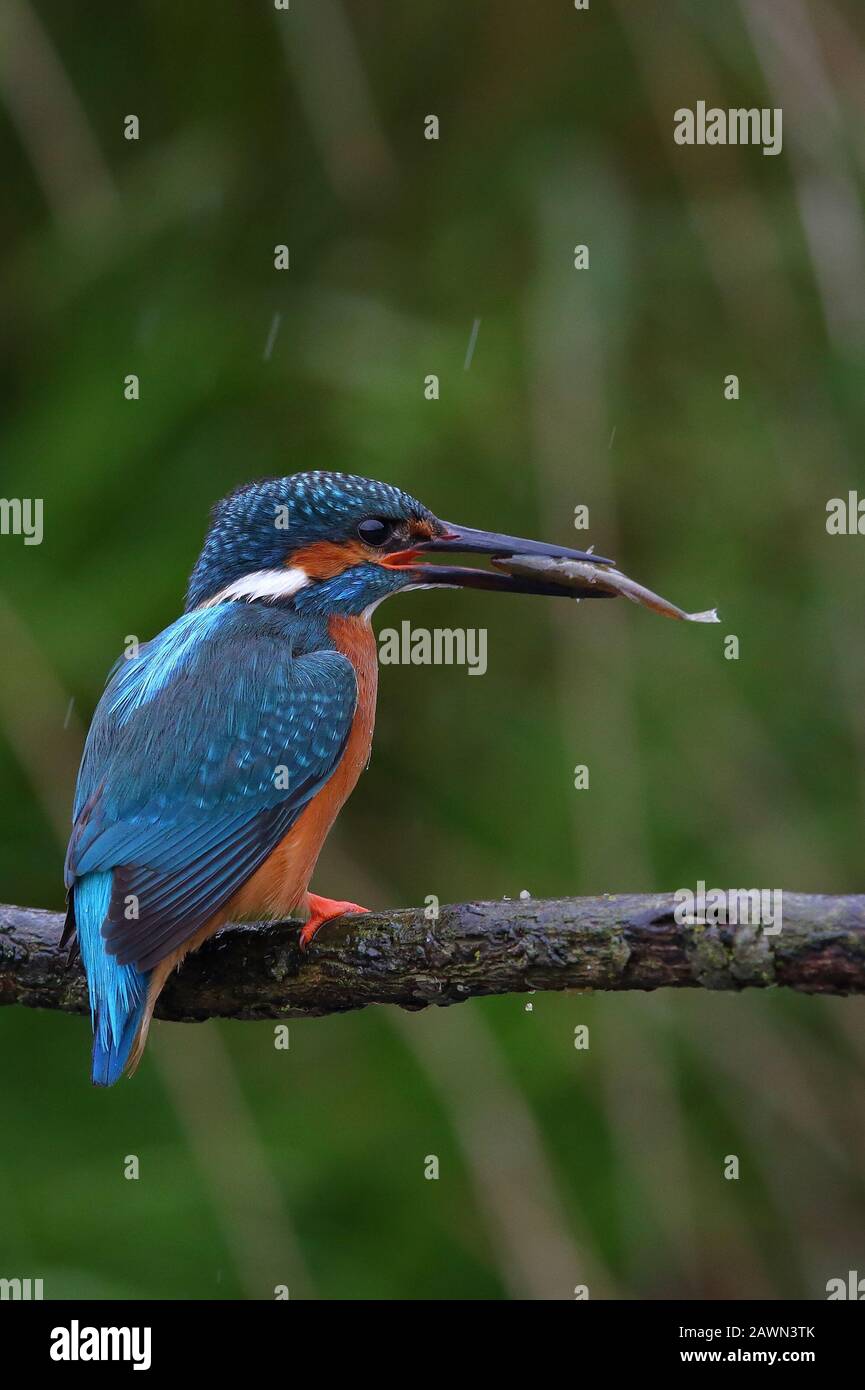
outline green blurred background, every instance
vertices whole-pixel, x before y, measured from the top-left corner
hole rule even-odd
[[[862,486],[865,342],[865,20],[859,0],[614,0],[577,13],[570,1],[318,0],[109,4],[0,3],[3,367],[0,493],[45,498],[44,544],[0,537],[0,900],[60,908],[62,849],[83,736],[107,670],[131,633],[145,640],[175,618],[213,500],[249,478],[319,467],[357,472],[402,485],[450,520],[596,547],[686,608],[720,607],[720,629],[669,624],[624,602],[576,605],[468,592],[405,595],[378,614],[377,623],[488,627],[489,673],[479,680],[456,668],[383,667],[374,758],[322,856],[317,891],[381,906],[483,898],[709,886],[859,891],[865,762],[862,538],[826,536],[826,500]],[[291,1024],[289,1052],[275,1051],[271,1024],[156,1025],[140,1073],[105,1094],[89,1087],[87,1019],[13,1009],[0,1011],[0,1276],[43,1277],[47,1297],[268,1298],[279,1283],[301,1298],[567,1298],[585,1282],[594,1297],[825,1297],[826,1279],[865,1267],[865,1026],[859,1001],[671,992],[653,996],[514,996],[411,1017],[381,1010]],[[674,145],[672,111],[697,102],[784,108],[784,153]],[[590,535],[572,528],[579,503],[590,506]],[[276,244],[289,244],[291,270],[273,269]],[[126,374],[140,375],[141,400],[124,400]],[[590,270],[573,269],[575,244],[590,246]],[[440,140],[423,139],[425,115],[440,116]],[[139,142],[123,139],[125,115],[140,117]],[[573,790],[578,763],[590,766],[590,791]],[[726,374],[740,375],[741,399],[724,399]],[[576,1025],[590,1025],[590,1050],[574,1050]],[[740,1180],[722,1176],[728,1154],[740,1156]],[[723,658],[726,635],[739,636],[740,659]],[[440,400],[423,397],[429,373],[440,376]],[[429,1154],[440,1157],[439,1181],[423,1178]],[[140,1158],[139,1181],[122,1176],[130,1154]]]

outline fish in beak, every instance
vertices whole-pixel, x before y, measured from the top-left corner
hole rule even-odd
[[[573,599],[625,597],[637,604],[664,616],[683,621],[714,623],[720,621],[715,609],[690,614],[617,570],[613,561],[593,553],[507,535],[443,523],[445,530],[442,534],[415,543],[412,549],[393,552],[382,562],[389,567],[411,571],[413,583],[418,586],[466,587],[504,592],[568,597]],[[490,556],[494,570],[457,566],[416,563],[417,557],[430,553],[457,552]]]
[[[419,555],[442,552],[485,555],[495,560],[511,557],[587,562],[600,567],[612,565],[612,561],[585,551],[444,522],[444,533],[425,540],[418,540],[411,549],[391,553],[382,561],[388,568],[411,569],[415,584],[473,588],[505,592],[579,597],[572,589],[543,576],[510,574],[466,566],[414,563]],[[605,597],[611,596],[598,591],[586,596]]]

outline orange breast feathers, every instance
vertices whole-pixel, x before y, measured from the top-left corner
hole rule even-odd
[[[378,668],[375,638],[368,620],[358,617],[333,617],[329,618],[329,631],[336,647],[353,665],[357,679],[358,701],[350,733],[342,759],[326,783],[304,810],[277,848],[231,900],[224,920],[257,914],[291,915],[299,906],[304,909],[307,889],[323,844],[341,808],[351,793],[369,760],[375,717]]]

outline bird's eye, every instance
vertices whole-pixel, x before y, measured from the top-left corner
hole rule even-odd
[[[385,544],[391,537],[394,527],[392,522],[378,518],[369,518],[360,522],[357,527],[357,534],[364,543],[370,546],[379,547]]]

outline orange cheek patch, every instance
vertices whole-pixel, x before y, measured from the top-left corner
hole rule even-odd
[[[346,569],[369,558],[365,548],[360,542],[349,541],[343,544],[331,542],[318,542],[292,554],[287,559],[286,564],[290,567],[300,567],[312,580],[325,580],[340,574]]]

